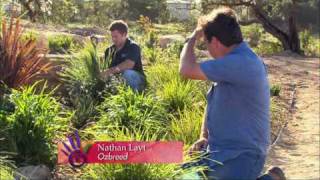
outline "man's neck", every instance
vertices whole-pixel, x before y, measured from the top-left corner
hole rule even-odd
[[[231,45],[231,46],[226,48],[222,50],[221,54],[216,57],[219,58],[224,56],[228,54],[235,48],[240,44],[233,44],[235,45]]]
[[[116,46],[116,50],[118,51],[123,48],[126,43],[127,39],[123,42],[123,43],[118,46]]]

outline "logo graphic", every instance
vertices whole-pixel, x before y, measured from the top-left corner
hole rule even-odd
[[[86,164],[99,163],[97,164],[114,163],[121,164],[142,163],[140,164],[149,163],[181,163],[183,159],[183,142],[173,141],[169,142],[163,141],[85,141],[81,142],[78,132],[77,130],[73,134],[67,137],[67,141],[61,142],[58,143],[58,164],[70,164],[74,168],[79,168]]]
[[[68,161],[71,166],[75,168],[79,168],[85,164],[86,162],[87,164],[87,157],[85,153],[84,154],[81,148],[81,141],[79,135],[77,131],[75,131],[74,133],[75,139],[75,143],[72,135],[68,136],[68,140],[70,144],[70,145],[69,145],[64,142],[62,142],[63,145],[65,149],[62,150],[63,153],[67,156],[68,156]],[[71,145],[71,147],[69,146]]]

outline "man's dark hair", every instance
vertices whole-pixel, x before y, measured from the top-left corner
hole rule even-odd
[[[127,23],[126,23],[122,20],[118,20],[114,21],[110,24],[109,29],[110,31],[114,31],[116,30],[123,34],[126,33],[128,33],[128,27]]]
[[[205,37],[210,43],[212,39],[212,37],[216,37],[222,44],[228,47],[232,46],[230,45],[241,43],[243,40],[242,34],[239,23],[238,24],[236,16],[235,11],[229,8],[221,8],[213,11],[210,14],[199,19],[199,25],[203,27],[202,28],[204,32]]]

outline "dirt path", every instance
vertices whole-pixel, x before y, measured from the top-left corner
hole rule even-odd
[[[287,127],[286,127],[277,143],[270,152],[267,167],[278,166],[283,169],[288,179],[320,179],[320,173],[319,160],[320,148],[319,144],[320,139],[319,114],[320,87],[319,78],[319,59],[315,58],[308,58],[281,56],[273,56],[264,59],[270,70],[270,78],[272,82],[280,82],[285,86],[296,85],[296,89],[295,110],[291,117]]]

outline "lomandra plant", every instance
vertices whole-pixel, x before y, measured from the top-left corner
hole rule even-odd
[[[188,110],[184,109],[183,111],[179,111],[179,115],[177,116],[172,116],[172,117],[169,136],[170,140],[175,140],[182,141],[185,145],[189,146],[193,144],[198,139],[201,132],[201,126],[204,114],[203,112],[203,108],[199,107],[198,107],[191,110]]]
[[[19,19],[16,20],[12,18],[8,24],[5,18],[2,21],[2,32],[0,38],[0,81],[3,81],[8,87],[13,88],[18,88],[22,86],[30,83],[35,76],[45,73],[51,68],[50,63],[46,62],[44,57],[48,50],[36,47],[36,42],[34,39],[22,40],[23,29],[21,28]]]
[[[14,179],[13,176],[14,168],[13,168],[14,166],[12,162],[8,160],[8,156],[6,154],[8,153],[4,152],[0,152],[0,179]],[[1,144],[1,139],[0,142]]]
[[[148,129],[150,133],[158,130],[158,127],[162,127],[168,125],[168,119],[163,104],[151,94],[140,94],[135,92],[131,88],[127,87],[120,86],[118,94],[106,98],[104,102],[99,106],[101,117],[100,123],[102,122],[106,125],[111,125],[121,127],[127,127],[130,131],[139,130],[144,130]]]
[[[112,91],[112,87],[107,86],[109,81],[107,82],[103,80],[100,76],[100,72],[106,68],[106,64],[99,59],[95,45],[88,42],[83,49],[79,52],[73,52],[71,59],[68,59],[67,64],[64,69],[60,75],[63,82],[63,85],[66,89],[68,93],[67,96],[67,102],[75,109],[74,114],[71,120],[74,127],[78,128],[82,127],[90,121],[92,121],[97,112],[94,107],[97,105],[101,98],[104,90],[109,88],[110,91]]]
[[[71,36],[63,35],[57,35],[55,36],[50,36],[48,39],[49,43],[49,48],[52,54],[53,53],[64,53],[68,52],[71,48],[73,46],[74,42],[73,38]]]
[[[69,92],[69,96],[76,98],[83,94],[89,95],[96,98],[103,89],[105,84],[103,80],[100,76],[100,72],[105,69],[106,66],[99,59],[96,49],[94,45],[89,43],[79,52],[73,52],[71,59],[67,59],[67,64],[64,68],[62,73],[60,75],[65,86]]]
[[[36,92],[37,83],[32,86],[23,88],[23,91],[14,90],[11,95],[10,100],[15,104],[15,111],[7,117],[9,132],[11,143],[7,146],[12,146],[10,151],[17,154],[14,158],[17,164],[21,165],[24,164],[34,164],[32,165],[42,164],[53,165],[55,156],[54,153],[56,149],[56,145],[52,141],[59,136],[59,132],[62,133],[67,127],[67,122],[62,113],[62,110],[58,102],[51,96],[53,92],[45,93],[46,88],[42,88],[41,92]]]

